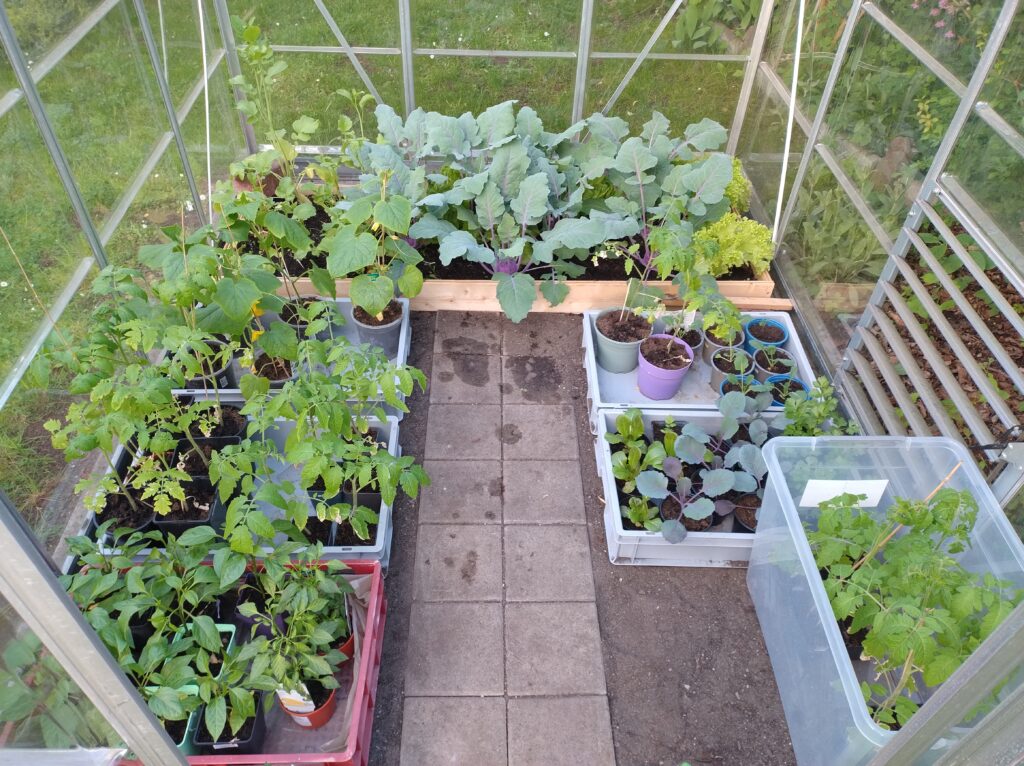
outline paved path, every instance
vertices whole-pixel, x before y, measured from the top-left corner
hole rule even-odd
[[[411,615],[409,624],[400,759],[403,765],[455,764],[529,766],[571,765],[612,766],[615,760],[580,468],[576,420],[569,392],[558,371],[565,344],[517,330],[498,316],[441,312],[437,315],[424,460],[434,484],[420,498]]]

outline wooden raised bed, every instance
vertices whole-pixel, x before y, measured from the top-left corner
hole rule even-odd
[[[454,310],[501,312],[494,282],[488,279],[472,280],[430,280],[425,281],[421,294],[409,300],[411,309],[422,311]],[[625,297],[626,281],[571,280],[566,283],[569,287],[569,294],[563,302],[552,308],[540,294],[530,312],[581,313],[586,310],[621,304]],[[775,283],[765,274],[762,279],[746,281],[718,281],[723,295],[729,298],[742,310],[791,310],[793,304],[787,299],[771,298]],[[298,279],[297,286],[301,295],[316,295],[317,290],[308,279]],[[337,280],[338,297],[348,296],[349,280]],[[667,282],[652,282],[651,285],[671,293],[671,285]]]

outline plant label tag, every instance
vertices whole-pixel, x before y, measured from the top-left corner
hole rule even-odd
[[[866,497],[858,503],[859,508],[873,508],[878,506],[887,487],[889,480],[812,480],[808,481],[799,503],[799,507],[818,507],[821,503],[835,498],[844,494],[861,495]]]
[[[297,690],[288,690],[278,689],[276,693],[281,703],[288,711],[298,714],[303,714],[313,712],[315,708],[313,701],[307,694]]]

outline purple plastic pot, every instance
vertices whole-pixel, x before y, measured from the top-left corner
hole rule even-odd
[[[637,377],[638,388],[642,394],[648,398],[656,400],[664,400],[672,398],[678,391],[686,374],[692,365],[693,361],[693,350],[686,342],[674,336],[666,334],[655,334],[648,337],[652,339],[659,339],[672,342],[679,346],[690,359],[690,363],[681,369],[669,370],[658,367],[650,363],[644,358],[642,350],[638,351],[638,359],[639,363]]]

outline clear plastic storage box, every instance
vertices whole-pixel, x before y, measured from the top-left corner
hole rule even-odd
[[[969,571],[988,572],[1024,588],[1024,549],[966,448],[947,438],[858,437],[782,437],[770,440],[763,449],[769,476],[751,553],[747,581],[773,667],[798,763],[802,766],[852,766],[865,763],[893,734],[872,722],[860,690],[858,673],[867,669],[854,667],[833,614],[804,530],[804,524],[814,525],[817,507],[800,507],[808,480],[829,480],[836,496],[844,491],[864,495],[865,481],[886,481],[877,505],[864,511],[882,515],[895,497],[926,498],[939,485],[972,492],[980,508],[970,548],[957,556]]]

